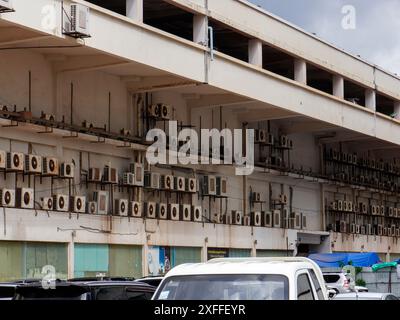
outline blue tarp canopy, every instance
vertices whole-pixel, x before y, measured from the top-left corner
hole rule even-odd
[[[320,267],[326,267],[324,268],[333,267],[340,267],[344,265],[348,265],[351,262],[352,265],[356,267],[370,267],[375,264],[380,262],[379,256],[375,253],[326,253],[322,254],[313,254],[309,255],[309,258],[316,262]]]

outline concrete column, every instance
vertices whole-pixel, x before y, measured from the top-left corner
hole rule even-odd
[[[307,65],[305,60],[299,59],[295,59],[294,68],[295,81],[297,81],[303,84],[307,84]]]
[[[333,75],[333,95],[339,98],[344,99],[344,79],[342,76],[338,75]]]
[[[262,41],[257,39],[251,39],[253,40],[249,40],[248,47],[249,59],[249,63],[259,67],[263,67],[263,56]]]
[[[365,90],[365,107],[373,111],[376,111],[376,94],[375,90],[369,88]]]
[[[200,44],[206,46],[208,41],[208,20],[206,16],[200,15],[194,15],[193,20],[193,40],[195,43]]]
[[[138,22],[143,22],[143,0],[126,0],[126,16]]]
[[[396,119],[400,120],[400,101],[395,101],[394,105],[394,109],[395,119]]]

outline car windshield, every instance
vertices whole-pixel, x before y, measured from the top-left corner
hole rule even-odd
[[[182,276],[170,277],[162,284],[162,288],[158,292],[156,299],[163,300],[288,300],[289,295],[288,288],[288,278],[282,275],[249,275],[210,275]]]

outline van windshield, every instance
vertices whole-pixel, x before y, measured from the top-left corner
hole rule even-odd
[[[289,295],[288,278],[282,275],[259,275],[255,274],[235,275],[207,275],[185,276],[177,276],[168,278],[162,285],[155,298],[158,300],[288,300]]]

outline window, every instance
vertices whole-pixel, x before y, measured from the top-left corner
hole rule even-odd
[[[303,273],[298,276],[297,281],[297,294],[298,300],[315,300],[309,278],[307,274]]]
[[[325,298],[322,291],[319,280],[318,279],[313,269],[309,269],[309,272],[310,274],[319,300],[324,300]]]

